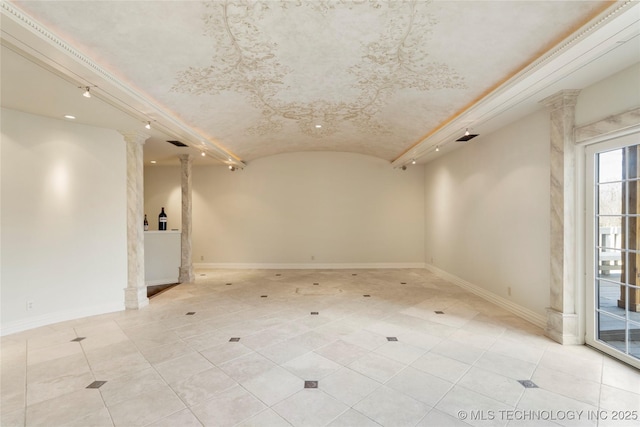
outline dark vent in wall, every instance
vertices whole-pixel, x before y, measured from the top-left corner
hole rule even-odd
[[[180,141],[174,140],[168,140],[167,142],[179,147],[188,147],[188,146]]]

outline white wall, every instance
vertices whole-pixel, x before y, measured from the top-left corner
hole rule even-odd
[[[549,303],[550,260],[549,120],[549,112],[541,107],[539,111],[491,134],[479,137],[465,147],[449,154],[425,166],[426,193],[425,236],[425,253],[427,263],[478,287],[484,292],[509,301],[543,316]],[[566,89],[582,89],[576,107],[576,126],[585,125],[640,106],[640,63],[586,88],[570,87]]]
[[[424,176],[422,167],[409,168],[405,171],[394,170],[387,161],[359,154],[327,152],[306,152],[277,155],[252,161],[244,171],[231,172],[225,167],[194,166],[193,185],[193,246],[194,262],[220,264],[284,264],[328,266],[346,265],[395,266],[424,265]],[[169,217],[169,228],[180,227],[180,184],[179,167],[154,167],[150,165],[145,168],[145,209],[153,220],[152,228],[157,228],[157,215],[161,206],[165,206]]]
[[[144,171],[144,211],[147,217],[149,224],[149,230],[158,230],[159,220],[159,215],[163,206],[167,217],[167,230],[177,229],[181,229],[181,177],[180,166],[166,166],[145,164]]]
[[[124,289],[127,284],[126,219],[126,153],[123,138],[115,131],[79,125],[9,110],[2,108],[1,175],[1,304],[2,334],[60,321],[124,308]],[[33,303],[32,309],[27,310],[28,301]]]
[[[465,146],[425,166],[426,193],[425,238],[426,261],[438,268],[541,315],[548,305],[550,268],[549,247],[550,243],[549,160],[549,120],[547,111],[540,111],[489,135],[478,137]],[[510,286],[511,296],[507,295]]]
[[[638,63],[602,81],[581,90],[576,107],[576,126],[581,126],[601,120],[609,116],[621,113],[640,106],[640,63]]]

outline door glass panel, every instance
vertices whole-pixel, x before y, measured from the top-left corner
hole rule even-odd
[[[619,307],[618,303],[620,299],[619,298],[621,292],[625,292],[624,285],[606,280],[599,280],[599,285],[597,290],[598,298],[598,309],[624,318],[626,314],[624,307]]]
[[[599,215],[621,215],[623,212],[625,207],[622,202],[623,183],[610,183],[606,184],[602,184],[598,185],[598,207]]]
[[[635,146],[630,146],[623,149],[623,175],[623,179],[633,180],[638,178],[639,174],[638,168],[639,164],[638,159],[639,150],[640,146],[634,145]]]
[[[598,169],[598,182],[601,183],[617,181],[616,182],[622,181],[622,149],[599,153],[599,164],[605,166]]]
[[[637,302],[640,297],[640,287],[636,286],[628,285],[628,297],[629,305],[627,313],[630,321],[637,323],[635,324],[640,324],[640,308],[637,303]],[[634,301],[636,301],[635,307],[634,305]]]
[[[623,252],[621,250],[617,250],[604,248],[599,248],[597,254],[597,263],[598,269],[596,277],[617,282],[621,282],[625,260],[623,256]]]
[[[598,318],[599,339],[619,351],[626,353],[627,342],[626,335],[626,324],[625,320],[600,312]]]
[[[638,277],[640,270],[640,219],[638,215],[640,210],[640,146],[636,145],[596,154],[595,211],[594,225],[595,261],[595,272],[594,279],[596,339],[610,348],[636,358],[640,358],[640,281]]]
[[[597,244],[605,251],[609,251],[613,249],[621,249],[622,247],[621,237],[622,227],[622,216],[601,216],[598,218],[599,226],[599,236]]]
[[[630,355],[640,359],[640,322],[629,321],[629,351]]]

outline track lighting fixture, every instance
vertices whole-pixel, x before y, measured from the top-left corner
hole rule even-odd
[[[438,152],[439,150],[439,146],[436,146],[435,151]]]
[[[149,120],[145,126],[146,129],[150,130],[151,129],[151,125]]]
[[[235,166],[231,165],[229,165],[229,170],[233,172],[234,171],[236,170]]]
[[[206,156],[206,153],[205,152],[201,152],[201,156],[204,157]]]
[[[470,134],[468,128],[465,130],[465,134],[463,135],[468,136]]]
[[[90,87],[88,86],[86,86],[83,95],[86,98],[91,98]]]
[[[416,160],[414,159],[412,159],[411,163],[415,165],[416,164]]]

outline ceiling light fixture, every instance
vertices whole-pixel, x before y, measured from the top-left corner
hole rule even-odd
[[[230,171],[232,171],[232,172],[236,170],[235,166],[231,165],[228,166]]]
[[[201,152],[201,156],[203,157],[206,156],[205,152]]]
[[[468,128],[465,130],[465,134],[463,135],[468,136],[470,134]]]
[[[158,163],[154,160],[151,160],[150,162],[151,164],[155,164]]]
[[[72,115],[65,115],[64,117],[67,119],[73,120],[77,118],[76,117]]]
[[[320,124],[317,124],[316,123],[315,128],[319,129],[322,128],[322,125]]]
[[[150,122],[149,120],[145,126],[145,128],[150,130],[151,128]]]
[[[416,164],[416,160],[414,159],[412,159],[411,163],[415,165]]]
[[[91,86],[84,86],[86,87],[81,87],[79,88],[84,88],[85,90],[82,95],[86,98],[91,98],[90,87]]]
[[[439,146],[436,146],[435,151],[438,152],[439,150]]]

